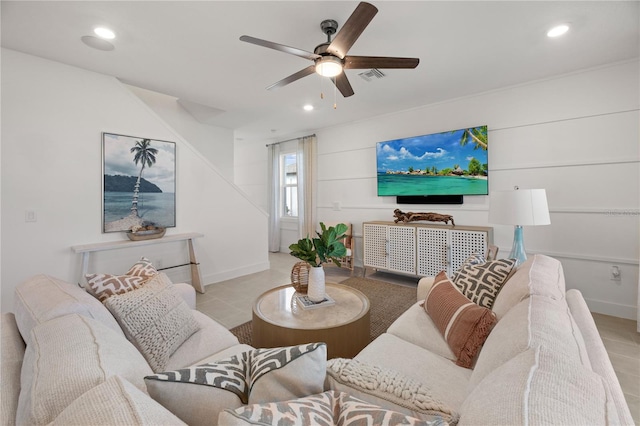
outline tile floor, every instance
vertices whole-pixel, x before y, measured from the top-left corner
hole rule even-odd
[[[290,270],[297,260],[284,252],[269,255],[271,269],[257,273],[207,286],[206,294],[197,294],[197,309],[213,318],[228,328],[232,328],[245,322],[251,320],[253,301],[266,290],[290,282]],[[636,424],[640,424],[640,335],[636,330],[636,321],[618,318],[594,313],[593,316],[621,385]],[[327,278],[334,282],[340,282],[350,277],[350,270],[329,267],[324,269]],[[371,277],[408,285],[415,284],[416,280],[392,274],[377,273]]]

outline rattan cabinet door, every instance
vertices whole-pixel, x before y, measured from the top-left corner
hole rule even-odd
[[[448,271],[449,259],[449,231],[445,229],[422,227],[417,227],[417,274],[420,276],[435,276],[443,270]]]
[[[388,269],[392,271],[416,275],[416,240],[415,227],[411,226],[388,226],[389,253],[389,264]]]
[[[388,247],[387,232],[388,226],[379,224],[363,223],[363,250],[363,263],[365,267],[384,269],[388,269]]]
[[[457,230],[454,229],[450,231],[450,245],[451,249],[450,258],[450,273],[453,273],[458,270],[464,261],[473,253],[478,253],[486,256],[488,241],[488,237],[487,232],[479,231]]]

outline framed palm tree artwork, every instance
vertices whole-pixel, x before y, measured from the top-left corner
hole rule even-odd
[[[127,231],[136,226],[176,227],[176,144],[172,142],[108,133],[102,133],[103,154],[103,173],[102,202],[103,212],[102,221],[104,233]]]

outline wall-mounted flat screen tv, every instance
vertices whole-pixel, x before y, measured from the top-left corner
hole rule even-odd
[[[488,195],[488,150],[487,125],[475,127],[381,142],[377,142],[377,188],[379,196],[416,196],[439,195]]]

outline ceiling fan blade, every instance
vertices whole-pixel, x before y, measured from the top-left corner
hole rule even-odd
[[[348,51],[371,21],[378,11],[377,7],[365,2],[361,2],[338,32],[326,51],[342,59],[345,57]]]
[[[365,69],[376,68],[380,69],[399,68],[416,68],[420,62],[418,58],[383,57],[367,56],[348,56],[344,58],[344,69]]]
[[[314,73],[315,73],[315,65],[310,65],[310,66],[299,71],[271,85],[267,87],[267,90],[270,90],[284,86]]]
[[[336,77],[331,79],[341,93],[344,97],[348,97],[354,95],[353,89],[345,73],[343,72]]]
[[[306,59],[313,60],[320,58],[320,55],[300,49],[276,43],[268,41],[245,35],[240,37],[241,42],[242,41],[269,48],[304,58]]]

